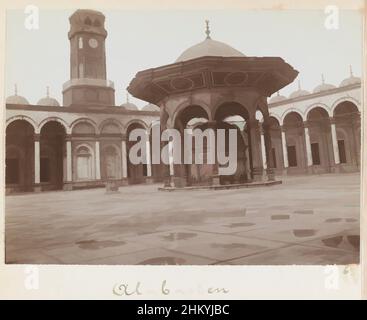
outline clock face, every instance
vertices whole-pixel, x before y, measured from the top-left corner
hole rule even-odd
[[[92,38],[90,39],[89,39],[88,43],[91,48],[97,48],[98,44],[98,41],[96,39]]]

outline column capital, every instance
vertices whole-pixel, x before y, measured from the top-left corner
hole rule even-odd
[[[121,137],[122,141],[125,141],[126,143],[127,139],[127,135],[128,134],[124,133],[120,135],[122,136]]]
[[[34,137],[34,141],[38,141],[39,143],[41,135],[36,133],[35,133],[33,137]]]
[[[309,121],[303,121],[302,126],[303,124],[303,128],[310,128],[311,124]]]
[[[333,117],[329,117],[329,123],[332,124],[336,124],[336,119]]]
[[[65,137],[65,141],[71,141],[72,139],[72,135],[70,134],[66,134]]]
[[[280,127],[281,132],[286,132],[287,129],[286,126],[282,125]]]

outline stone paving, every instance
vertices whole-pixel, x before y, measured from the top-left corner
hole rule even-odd
[[[285,177],[282,185],[250,189],[182,191],[171,193],[158,191],[159,185],[144,185],[121,187],[119,193],[107,194],[101,189],[6,196],[6,263],[65,264],[173,265],[273,265],[296,264],[347,264],[359,262],[359,174],[327,175],[317,176]]]

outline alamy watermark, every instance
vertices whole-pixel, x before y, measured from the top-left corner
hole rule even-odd
[[[146,130],[138,128],[131,131],[129,135],[129,141],[137,141],[134,145],[129,148],[129,159],[132,164],[158,164],[163,163],[167,165],[178,164],[218,164],[218,175],[231,175],[235,173],[237,169],[237,129],[214,129],[210,128],[203,130],[198,128],[194,129],[184,129],[182,134],[178,129],[166,129],[162,131],[159,126],[152,126],[151,139],[152,143],[150,143],[150,136]]]

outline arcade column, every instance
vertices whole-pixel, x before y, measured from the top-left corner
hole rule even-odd
[[[339,163],[340,165],[339,148],[337,138],[336,126],[336,122],[334,118],[330,118],[330,126],[332,141],[333,152],[334,160],[334,171],[338,173],[340,168]]]
[[[33,191],[35,192],[39,192],[43,189],[41,189],[40,178],[40,134],[35,134],[34,137],[34,184]]]
[[[64,175],[64,179],[63,190],[69,191],[72,190],[72,150],[71,139],[71,135],[67,135],[65,139],[66,141],[66,171]]]
[[[311,172],[310,171],[312,168],[313,163],[312,156],[311,145],[309,131],[309,123],[305,122],[303,122],[304,133],[305,141],[306,152],[307,164],[307,172]]]
[[[289,168],[288,158],[288,154],[286,138],[286,129],[283,124],[283,126],[281,126],[281,138],[282,146],[283,158],[284,172],[286,175],[287,171],[288,166]]]
[[[124,135],[122,136],[121,145],[121,156],[122,174],[122,183],[123,185],[127,185],[128,184],[127,173],[127,154],[126,139],[126,135]]]

